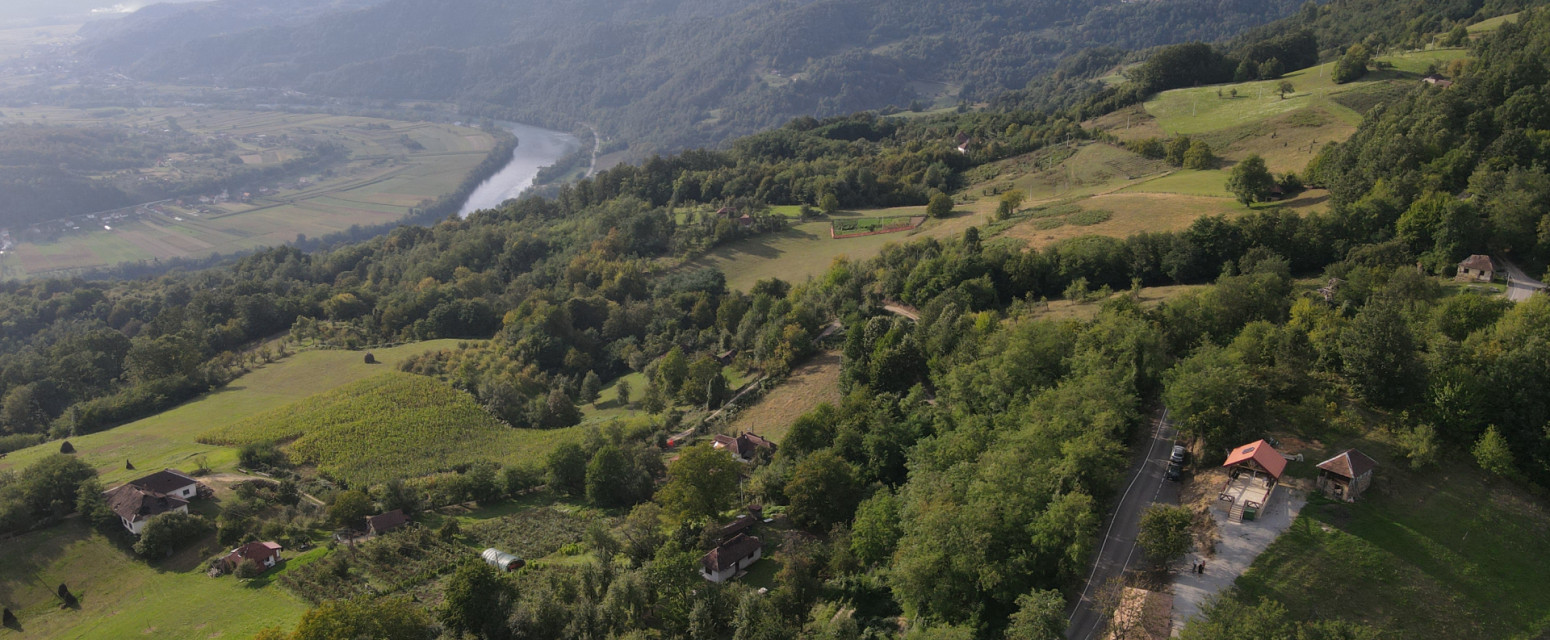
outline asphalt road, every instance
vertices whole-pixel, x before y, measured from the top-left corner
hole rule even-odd
[[[1151,439],[1135,453],[1123,492],[1104,523],[1103,536],[1083,593],[1071,611],[1066,636],[1069,640],[1089,640],[1097,637],[1105,621],[1094,602],[1103,587],[1124,574],[1126,570],[1142,561],[1142,551],[1135,545],[1141,514],[1153,503],[1179,504],[1179,484],[1166,480],[1164,475],[1176,433],[1167,420],[1167,411],[1163,410],[1153,421]]]
[[[1508,289],[1507,294],[1509,299],[1515,301],[1526,301],[1535,293],[1545,290],[1546,285],[1530,277],[1512,262],[1505,260],[1500,260],[1508,273]]]

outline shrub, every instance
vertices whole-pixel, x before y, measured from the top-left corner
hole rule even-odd
[[[146,523],[139,538],[133,546],[135,552],[143,557],[155,559],[163,558],[171,555],[179,549],[213,532],[213,525],[206,519],[201,516],[178,512],[170,512],[155,516]]]
[[[1071,224],[1077,226],[1088,226],[1098,224],[1107,221],[1112,218],[1112,212],[1105,210],[1090,210],[1086,211],[1081,211],[1071,215],[1066,220]]]

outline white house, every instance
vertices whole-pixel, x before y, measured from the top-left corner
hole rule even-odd
[[[762,542],[759,538],[745,535],[740,533],[709,552],[702,559],[701,575],[707,580],[717,583],[724,582],[732,578],[762,557]]]
[[[170,512],[188,513],[188,501],[198,495],[198,481],[176,470],[165,469],[153,474],[137,479],[108,491],[103,494],[110,509],[119,516],[124,527],[135,535],[139,535],[147,521],[154,516]]]

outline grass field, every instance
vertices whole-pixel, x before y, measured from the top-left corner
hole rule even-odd
[[[1391,458],[1384,444],[1365,441],[1352,443],[1379,461],[1374,486],[1354,505],[1313,498],[1290,529],[1268,548],[1237,581],[1237,597],[1253,602],[1263,595],[1284,603],[1294,619],[1335,618],[1357,620],[1384,631],[1384,638],[1536,638],[1550,631],[1550,590],[1543,587],[1550,560],[1543,552],[1545,539],[1550,539],[1550,514],[1542,503],[1509,483],[1485,478],[1462,458],[1447,458],[1441,466],[1414,473],[1403,460]]]
[[[726,244],[680,266],[681,269],[717,268],[726,273],[729,288],[746,291],[758,280],[776,278],[795,283],[826,272],[836,259],[865,260],[877,256],[888,243],[903,243],[923,235],[938,237],[958,234],[969,226],[983,223],[982,212],[966,209],[947,219],[931,220],[911,231],[840,239],[830,238],[830,221],[816,221],[793,224],[784,231],[766,234]],[[851,214],[879,217],[897,217],[923,215],[924,207],[899,207],[865,212],[846,212],[846,216],[836,216],[835,221],[844,220]]]
[[[354,487],[448,471],[454,466],[482,460],[513,460],[525,452],[546,453],[548,448],[575,435],[574,430],[539,431],[509,428],[480,407],[472,396],[430,377],[387,370],[369,378],[255,416],[206,431],[198,437],[199,442],[236,446],[257,443],[282,443],[295,464],[316,466],[320,473]]]
[[[201,572],[202,548],[156,565],[148,565],[99,533],[93,531],[77,518],[56,526],[7,540],[0,547],[0,603],[16,612],[22,632],[0,631],[0,637],[41,638],[89,638],[246,639],[266,626],[292,627],[306,609],[306,604],[276,584],[242,583],[233,578],[211,579]],[[80,601],[78,609],[61,608],[55,589],[63,582]]]
[[[65,231],[54,240],[31,239],[0,256],[0,278],[17,278],[127,262],[226,253],[295,241],[298,235],[317,237],[359,226],[391,223],[406,216],[411,208],[454,190],[487,155],[496,142],[488,133],[466,127],[318,114],[201,110],[188,108],[83,110],[41,107],[0,111],[0,125],[22,122],[145,129],[163,127],[170,116],[189,132],[233,141],[245,163],[276,163],[298,153],[284,141],[292,137],[330,140],[348,147],[352,157],[326,174],[309,175],[305,185],[293,177],[279,183],[274,194],[255,194],[250,203],[166,205],[160,211],[116,222],[109,231],[98,225],[83,225],[79,231]],[[206,169],[201,165],[181,167],[170,158],[161,166],[145,168],[149,175],[180,176],[180,172]],[[404,140],[413,141],[419,148],[406,147]]]
[[[456,346],[457,340],[437,340],[372,351],[381,365],[364,365],[361,352],[316,350],[301,352],[239,378],[222,389],[160,414],[98,433],[69,439],[79,456],[97,469],[105,485],[111,486],[152,469],[168,467],[192,470],[197,457],[205,455],[215,471],[234,469],[237,455],[234,448],[196,443],[195,437],[206,430],[283,406],[290,403],[391,369],[408,357],[429,351]],[[49,442],[0,457],[0,470],[21,468],[59,450],[59,442]],[[130,471],[123,468],[126,458],[142,471]]]
[[[724,432],[734,434],[751,431],[777,442],[782,441],[794,420],[824,402],[838,406],[842,399],[839,389],[839,378],[841,370],[841,358],[839,352],[823,352],[796,367],[786,381],[755,404],[740,411]]]
[[[1208,215],[1238,215],[1248,210],[1231,198],[1165,193],[1112,193],[1078,200],[1075,205],[1083,211],[1108,211],[1111,215],[1105,221],[1089,225],[1061,224],[1052,228],[1049,219],[1034,218],[1020,222],[1003,231],[999,236],[1024,241],[1030,246],[1038,248],[1066,239],[1086,235],[1101,235],[1122,238],[1141,232],[1176,231],[1187,227],[1197,218]]]

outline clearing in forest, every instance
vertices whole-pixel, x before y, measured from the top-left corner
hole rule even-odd
[[[839,380],[841,369],[841,357],[838,352],[828,351],[819,354],[793,369],[787,381],[768,393],[758,403],[742,410],[726,429],[727,433],[733,434],[751,431],[779,443],[797,418],[823,403],[829,403],[838,406],[843,399],[839,389]]]

